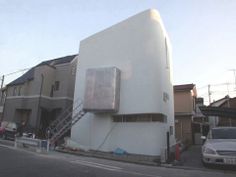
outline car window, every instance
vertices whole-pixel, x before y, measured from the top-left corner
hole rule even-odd
[[[236,129],[230,129],[232,128],[228,129],[227,128],[223,129],[213,129],[212,132],[212,138],[215,139],[236,139]]]
[[[7,128],[12,129],[16,129],[17,127],[15,123],[11,122],[9,122],[6,127]]]

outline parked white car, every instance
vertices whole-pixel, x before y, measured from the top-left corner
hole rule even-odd
[[[210,164],[229,165],[236,165],[236,127],[215,127],[217,128],[212,128],[209,132],[207,137],[203,137],[203,139],[205,138],[206,140],[202,147],[202,161],[204,165]]]

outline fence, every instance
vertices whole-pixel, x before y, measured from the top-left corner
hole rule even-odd
[[[15,137],[15,141],[14,146],[16,148],[20,146],[22,147],[29,148],[37,150],[35,151],[40,153],[43,152],[49,152],[49,141],[47,140],[36,139],[32,138],[24,137]]]

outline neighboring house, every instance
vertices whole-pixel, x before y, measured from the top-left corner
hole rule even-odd
[[[84,99],[84,109],[89,112],[71,128],[71,140],[78,143],[78,147],[98,151],[113,152],[117,149],[122,149],[128,153],[133,154],[156,156],[160,157],[164,153],[167,148],[168,144],[171,146],[175,145],[174,126],[174,112],[173,97],[171,47],[159,13],[155,10],[147,10],[98,33],[87,38],[80,43],[80,61],[77,72],[75,91],[75,99],[80,98]],[[79,105],[75,102],[74,106],[75,108]],[[73,115],[76,115],[76,110]]]
[[[73,100],[75,79],[76,68],[77,62],[77,55],[68,56],[59,58],[45,61],[32,68],[27,72],[12,82],[8,84],[6,88],[7,94],[5,105],[3,118],[4,120],[13,121],[19,123],[26,122],[28,128],[33,128],[39,136],[43,136],[46,128],[52,120],[54,120],[60,113],[64,109],[73,104]]]
[[[229,116],[209,116],[209,120],[211,123],[212,127],[219,126],[236,126],[236,119]],[[209,105],[209,107],[228,108],[235,109],[236,111],[236,97],[232,98],[231,99],[228,95],[223,98],[213,102]],[[223,110],[222,113],[225,111],[227,111],[228,110]]]
[[[192,124],[194,119],[196,107],[196,99],[197,95],[196,86],[193,84],[187,84],[183,85],[175,85],[174,88],[174,100],[175,120],[175,130],[176,140],[184,143],[188,145],[192,144],[193,142]]]

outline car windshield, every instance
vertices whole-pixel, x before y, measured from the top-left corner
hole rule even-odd
[[[226,128],[222,129],[213,129],[212,132],[212,139],[236,139],[236,127],[235,129],[229,128]]]

